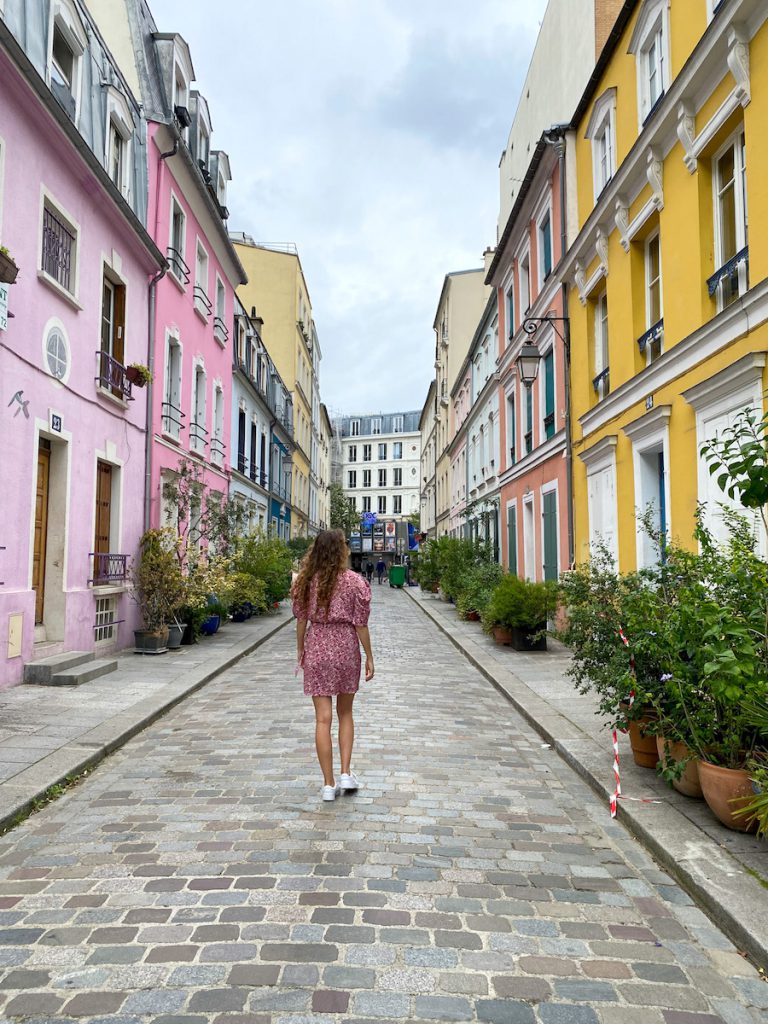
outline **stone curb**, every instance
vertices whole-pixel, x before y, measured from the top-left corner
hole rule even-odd
[[[28,813],[39,799],[53,786],[65,782],[67,778],[93,768],[178,704],[257,649],[293,621],[290,614],[255,639],[245,637],[222,660],[213,666],[209,663],[195,668],[191,667],[184,682],[171,682],[159,692],[140,701],[82,735],[77,741],[64,745],[21,772],[10,781],[0,785],[0,835],[11,826],[18,815]]]
[[[641,814],[632,803],[621,803],[619,820],[624,824],[734,943],[764,970],[768,970],[768,892],[729,853],[669,804],[641,804]],[[612,776],[606,762],[606,752],[513,673],[499,668],[498,663],[486,655],[481,644],[468,643],[455,635],[431,608],[407,589],[408,596],[485,678],[508,700],[528,723],[590,786],[607,804],[610,791],[604,780]],[[642,796],[653,796],[648,789]]]

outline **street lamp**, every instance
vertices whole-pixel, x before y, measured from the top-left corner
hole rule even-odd
[[[526,388],[530,389],[538,376],[539,366],[541,359],[541,354],[537,346],[530,343],[525,343],[521,348],[516,363],[519,375],[522,382]]]

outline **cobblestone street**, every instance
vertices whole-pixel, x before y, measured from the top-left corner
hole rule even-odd
[[[505,1024],[753,1024],[766,1020],[768,985],[621,825],[611,823],[607,809],[402,592],[375,585],[371,628],[378,672],[358,697],[355,768],[363,786],[357,794],[323,805],[313,745],[312,706],[294,675],[294,629],[287,628],[137,737],[73,790],[0,840],[0,1020],[202,1023],[299,1024],[311,1021],[483,1021]]]

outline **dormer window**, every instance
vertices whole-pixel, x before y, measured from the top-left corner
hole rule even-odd
[[[614,175],[616,167],[615,125],[616,89],[612,88],[605,91],[595,103],[586,132],[586,138],[592,141],[593,177],[594,197],[596,201]]]
[[[76,121],[79,97],[82,56],[87,44],[87,38],[77,10],[70,0],[54,0],[51,6],[51,19],[49,65],[49,80],[51,89],[59,103],[63,106],[72,120]]]
[[[106,169],[114,184],[125,197],[129,198],[131,177],[130,170],[130,149],[133,132],[133,116],[125,96],[113,87],[109,88],[107,100],[106,161]]]
[[[629,52],[635,55],[637,70],[638,108],[640,126],[644,123],[662,97],[669,84],[669,0],[644,0],[629,46]]]

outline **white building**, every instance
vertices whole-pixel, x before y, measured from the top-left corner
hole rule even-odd
[[[381,413],[374,415],[342,416],[337,421],[342,443],[342,486],[346,497],[359,513],[372,512],[381,520],[403,520],[420,511],[420,486],[421,436],[419,425],[421,410],[398,413]]]
[[[421,440],[421,505],[420,530],[434,540],[436,523],[436,427],[438,420],[436,396],[437,392],[436,382],[432,379],[419,421]]]

